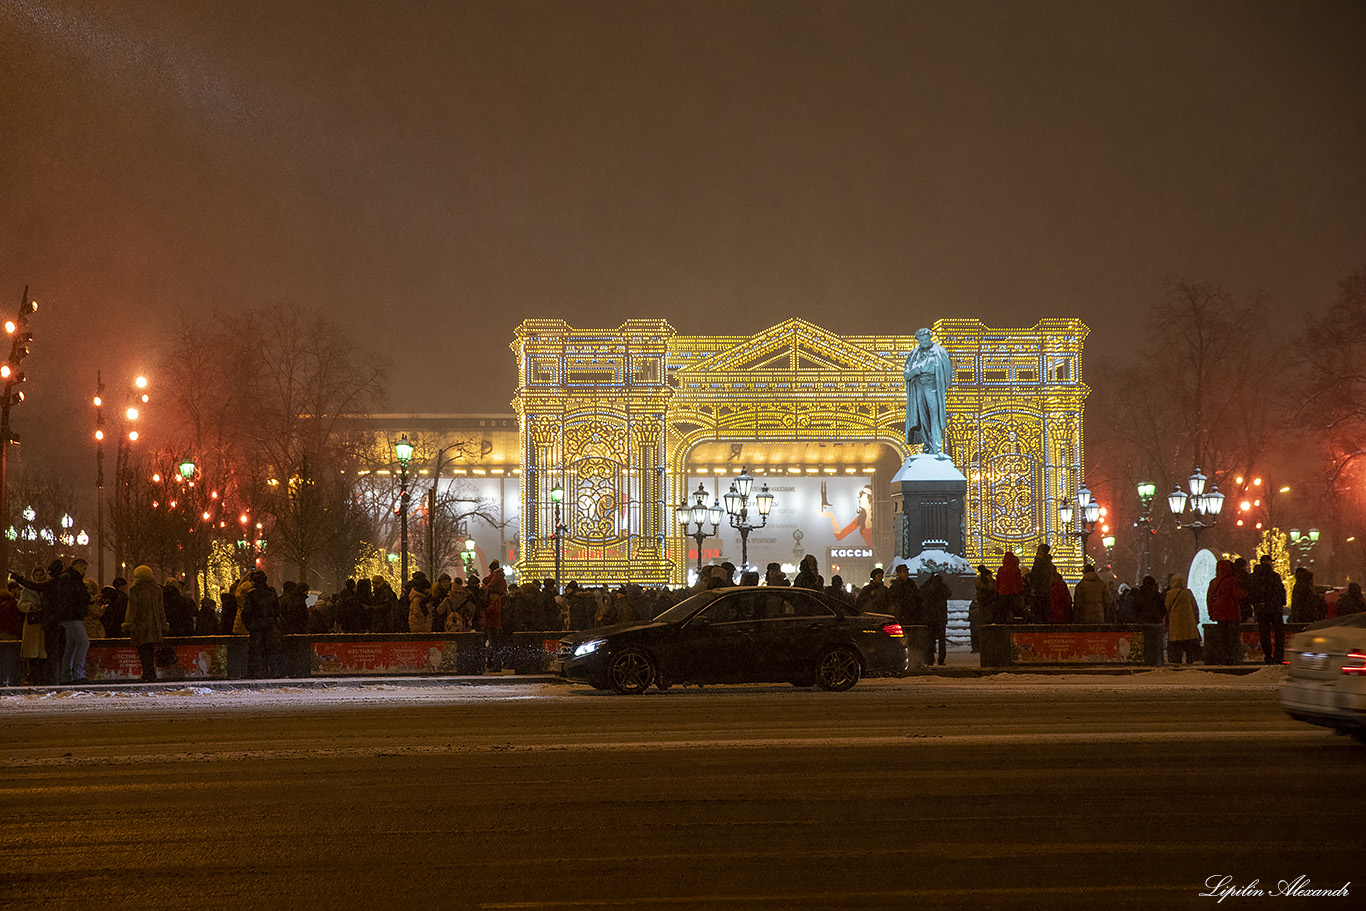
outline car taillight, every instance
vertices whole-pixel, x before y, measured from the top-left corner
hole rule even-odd
[[[904,632],[902,626],[898,623],[889,623],[882,626],[882,631],[887,635],[891,637],[904,637]]]
[[[1348,663],[1343,666],[1342,671],[1343,674],[1356,676],[1366,676],[1366,652],[1358,650],[1353,650],[1348,653],[1347,658]]]

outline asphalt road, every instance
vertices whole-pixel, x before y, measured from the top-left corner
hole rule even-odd
[[[492,909],[1137,908],[1213,906],[1208,881],[1273,891],[1303,875],[1314,889],[1348,887],[1350,897],[1303,899],[1307,907],[1364,907],[1361,842],[1366,746],[1284,717],[1271,684],[1145,686],[1099,678],[1088,681],[865,681],[845,695],[772,687],[689,688],[631,698],[563,686],[515,685],[408,690],[382,686],[330,691],[0,698],[0,906],[22,908],[488,908]],[[1268,907],[1291,898],[1227,897],[1220,907]]]

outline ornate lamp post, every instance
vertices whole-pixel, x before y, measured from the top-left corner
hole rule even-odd
[[[1216,526],[1225,496],[1213,485],[1206,491],[1207,480],[1198,466],[1188,480],[1189,495],[1177,485],[1167,498],[1169,509],[1177,518],[1179,527],[1192,530],[1197,548],[1202,531]]]
[[[408,506],[409,500],[408,483],[408,467],[414,448],[405,432],[394,445],[395,455],[400,467],[400,527],[401,531],[400,568],[400,586],[408,580]]]
[[[1307,533],[1302,533],[1298,528],[1293,528],[1288,531],[1289,544],[1297,552],[1297,558],[1301,564],[1307,561],[1311,566],[1313,561],[1310,555],[1313,547],[1318,541],[1320,537],[1320,531],[1316,528],[1309,529]]]
[[[555,580],[557,587],[561,581],[563,548],[562,535],[565,528],[562,522],[562,504],[564,493],[563,488],[557,483],[550,492],[554,510],[555,573]]]
[[[1064,533],[1070,536],[1080,538],[1083,562],[1086,560],[1088,539],[1095,532],[1100,516],[1100,505],[1086,485],[1082,483],[1073,499],[1061,498],[1058,507],[1058,513],[1064,527]]]
[[[685,535],[693,538],[697,546],[697,571],[699,575],[702,567],[702,544],[704,539],[718,535],[718,527],[722,520],[723,510],[719,504],[707,505],[709,497],[703,484],[699,483],[699,487],[692,495],[693,503],[681,505],[676,508],[676,517],[680,527]],[[710,533],[704,531],[703,526],[708,520],[713,527]],[[695,530],[689,531],[690,525],[696,525]]]
[[[764,527],[775,499],[765,483],[756,498],[756,502],[761,518],[760,522],[756,525],[748,521],[749,494],[754,480],[744,468],[742,472],[732,483],[728,492],[724,495],[725,507],[731,526],[740,532],[742,544],[742,570],[749,569],[747,554],[747,539],[750,532],[755,529]]]
[[[464,549],[462,554],[464,565],[467,580],[474,561],[474,554],[476,546],[474,539],[470,537],[466,537],[464,544]]]
[[[1140,529],[1142,543],[1139,581],[1146,577],[1150,570],[1150,542],[1152,521],[1150,507],[1155,496],[1156,486],[1152,481],[1141,481],[1137,486],[1137,490],[1143,509],[1143,515],[1133,524]]]

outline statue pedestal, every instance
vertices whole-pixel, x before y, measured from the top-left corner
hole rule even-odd
[[[897,563],[929,551],[943,552],[961,558],[965,556],[965,521],[966,477],[948,460],[925,454],[909,457],[892,479],[893,531]]]

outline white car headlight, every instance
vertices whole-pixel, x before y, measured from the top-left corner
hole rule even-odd
[[[583,657],[592,653],[608,641],[604,639],[595,639],[579,644],[574,651],[574,658]]]

